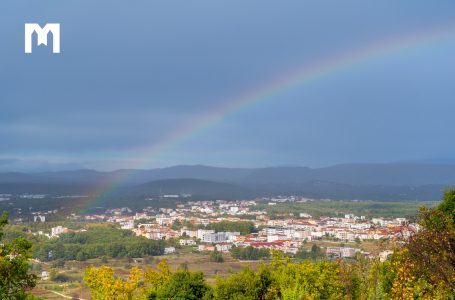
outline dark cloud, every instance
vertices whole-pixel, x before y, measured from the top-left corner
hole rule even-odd
[[[330,5],[313,1],[204,1],[174,3],[140,0],[133,3],[123,1],[89,0],[59,2],[44,0],[37,2],[19,0],[0,3],[0,151],[0,156],[27,157],[30,164],[38,154],[49,157],[36,164],[40,169],[56,162],[55,157],[67,157],[67,162],[59,161],[59,167],[93,166],[99,168],[112,168],[129,165],[129,157],[166,141],[169,134],[197,121],[208,111],[265,83],[281,77],[291,70],[397,36],[429,31],[455,21],[455,4],[452,0],[433,3],[426,1],[383,1],[375,3],[360,1],[335,1]],[[315,165],[359,161],[394,161],[406,159],[449,157],[455,152],[455,143],[451,137],[455,67],[455,40],[448,39],[366,62],[315,82],[278,95],[247,110],[240,112],[156,155],[149,149],[140,154],[159,165],[178,163],[204,163],[230,165],[271,165],[290,164]],[[37,48],[32,55],[23,55],[23,27],[25,22],[60,22],[62,27],[62,55],[52,55],[47,48]],[[0,161],[0,165],[23,168],[25,163]]]
[[[3,165],[9,165],[19,162],[19,160],[17,159],[12,158],[8,158],[2,159],[0,157],[0,166]]]

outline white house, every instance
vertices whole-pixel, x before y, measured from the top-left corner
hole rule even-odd
[[[176,250],[175,247],[167,247],[165,248],[164,249],[164,254],[170,254],[175,253]]]
[[[179,241],[179,244],[182,246],[192,246],[196,245],[196,242],[194,240],[190,239],[183,239]]]
[[[57,237],[61,234],[65,232],[64,231],[68,228],[66,228],[62,226],[58,226],[51,228],[51,235],[49,236],[53,237]]]

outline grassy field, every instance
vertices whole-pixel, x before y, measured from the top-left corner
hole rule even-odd
[[[90,295],[86,286],[82,284],[83,280],[83,271],[90,266],[97,266],[106,265],[114,269],[116,275],[121,276],[127,276],[131,267],[148,268],[155,268],[160,261],[165,258],[173,271],[186,266],[190,271],[202,271],[205,275],[206,280],[212,284],[215,280],[216,276],[227,276],[232,272],[237,272],[246,266],[254,268],[261,262],[240,262],[232,259],[229,254],[224,255],[225,261],[221,263],[210,262],[209,254],[201,253],[194,253],[189,249],[184,249],[178,254],[155,257],[152,260],[138,259],[131,262],[126,259],[109,259],[107,263],[102,263],[100,259],[94,259],[84,262],[70,261],[65,263],[65,267],[56,269],[59,274],[64,274],[70,278],[69,282],[61,283],[41,280],[33,293],[47,299],[62,299],[61,295],[56,294],[56,292],[62,294],[72,297],[72,296],[84,299],[89,299]],[[51,264],[46,263],[42,263],[42,269],[48,271],[52,268]]]
[[[424,206],[431,207],[437,204],[439,202],[405,201],[407,202],[387,202],[365,201],[331,201],[319,200],[317,201],[312,201],[293,203],[289,202],[283,203],[273,206],[271,206],[266,203],[261,203],[254,207],[255,210],[265,209],[270,215],[286,215],[293,214],[298,216],[299,213],[308,213],[314,217],[325,216],[341,216],[352,213],[358,216],[365,216],[369,218],[376,217],[410,217],[415,216],[418,212],[420,207]]]
[[[202,271],[208,283],[214,283],[217,276],[227,277],[231,273],[237,272],[247,266],[253,269],[257,268],[261,261],[239,261],[231,258],[230,254],[223,254],[224,258],[224,263],[219,263],[211,262],[208,254],[194,252],[189,248],[179,249],[179,253],[175,254],[145,259],[110,259],[104,263],[99,259],[92,259],[84,262],[72,261],[66,262],[64,267],[56,269],[57,273],[65,275],[69,280],[63,283],[42,280],[34,290],[33,293],[47,299],[61,299],[65,296],[75,299],[89,299],[90,295],[88,289],[83,283],[83,273],[86,268],[90,266],[98,266],[106,265],[112,268],[117,276],[124,277],[128,276],[129,271],[132,267],[147,268],[155,268],[162,259],[166,259],[172,270],[176,270],[183,267],[187,268],[192,271]],[[363,250],[375,254],[389,246],[384,244],[386,242],[372,241],[365,241],[359,244],[355,243],[345,243],[338,241],[316,241],[315,244],[322,247],[333,246],[341,246],[361,248]],[[43,270],[51,271],[52,265],[48,263],[40,263]],[[309,242],[305,245],[309,250],[314,242]]]

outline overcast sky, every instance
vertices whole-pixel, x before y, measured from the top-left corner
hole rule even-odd
[[[33,1],[0,1],[0,171],[29,171],[89,168],[108,170],[119,168],[148,168],[184,164],[202,164],[238,167],[255,167],[285,165],[319,166],[356,162],[382,162],[453,159],[455,155],[454,123],[455,99],[455,37],[413,47],[348,68],[307,85],[299,86],[229,116],[217,123],[174,143],[157,154],[147,150],[166,142],[169,137],[217,107],[292,71],[396,37],[412,35],[451,27],[455,30],[455,1],[291,1],[261,0],[221,1],[207,0],[185,1],[115,0]],[[61,23],[61,54],[53,55],[50,47],[34,48],[33,54],[24,54],[24,22]]]

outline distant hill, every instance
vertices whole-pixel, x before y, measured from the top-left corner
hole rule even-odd
[[[455,165],[404,164],[346,164],[322,168],[314,169],[302,167],[289,167],[265,168],[253,170],[244,180],[248,182],[261,183],[288,183],[316,181],[323,181],[340,183],[354,185],[389,185],[393,186],[408,185],[428,185],[426,184],[446,185],[455,184]]]
[[[132,194],[139,195],[137,194],[148,195],[179,195],[188,194],[193,197],[210,198],[216,198],[218,195],[223,197],[232,199],[234,198],[251,197],[255,194],[247,188],[241,186],[228,183],[224,183],[197,179],[164,179],[150,182],[133,187],[128,188],[127,191]]]
[[[322,168],[292,167],[246,168],[226,168],[197,165],[193,166],[183,166],[146,170],[120,170],[109,172],[102,172],[91,170],[82,170],[34,173],[0,173],[0,193],[15,192],[31,192],[38,191],[52,193],[61,193],[65,191],[73,193],[78,191],[82,194],[97,187],[107,185],[111,182],[119,182],[118,186],[122,193],[140,194],[161,193],[185,193],[214,198],[249,197],[282,194],[297,194],[317,198],[388,200],[430,200],[439,199],[442,190],[446,187],[455,185],[455,164],[405,163],[391,163],[389,164],[350,164],[338,165]]]

